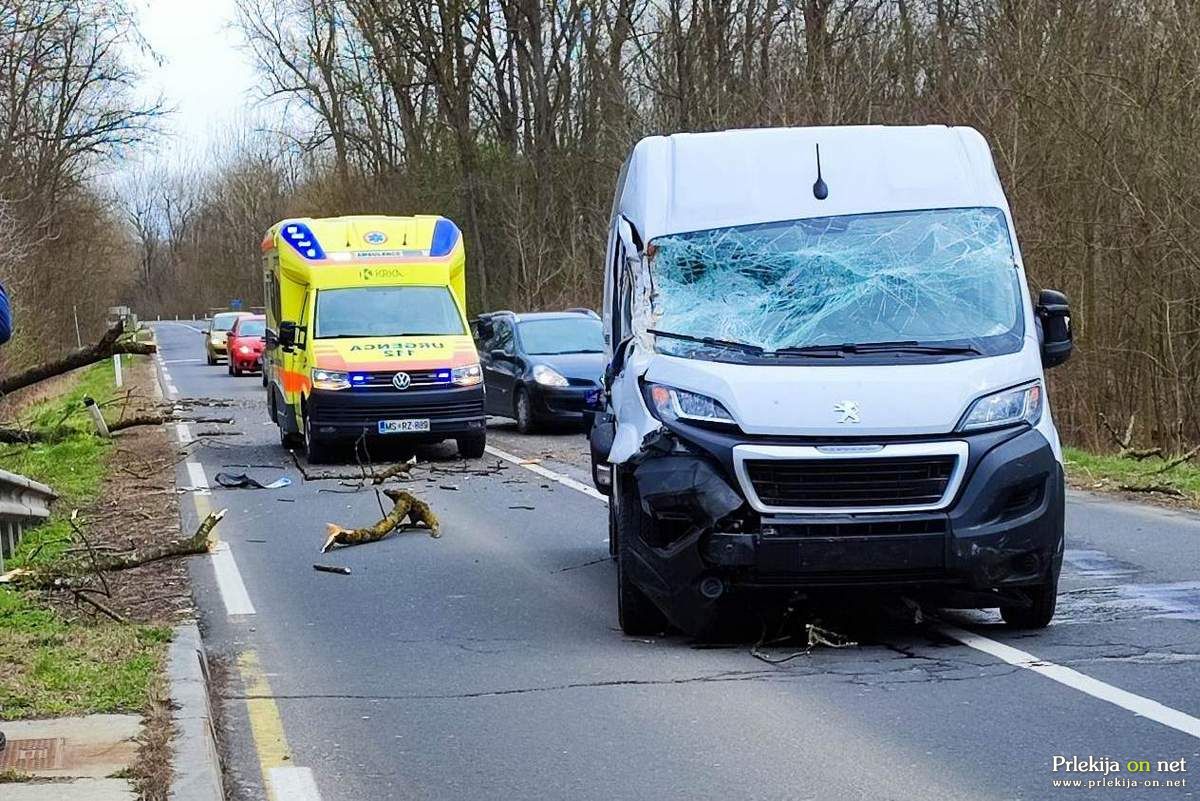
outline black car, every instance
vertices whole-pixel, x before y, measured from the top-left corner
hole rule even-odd
[[[585,423],[591,418],[587,408],[587,396],[600,388],[606,364],[601,321],[595,313],[585,308],[565,311],[519,314],[509,311],[500,311],[481,315],[471,323],[484,375],[486,411],[490,414],[515,418],[521,433],[528,433],[540,423]]]

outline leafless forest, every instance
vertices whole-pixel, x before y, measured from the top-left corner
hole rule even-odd
[[[155,146],[153,128],[162,108],[133,104],[129,90],[136,79],[120,55],[138,39],[126,8],[98,0],[0,0],[0,214],[4,214],[0,274],[17,298],[22,334],[9,362],[74,343],[72,304],[93,329],[104,304],[120,298],[147,314],[187,314],[237,298],[259,298],[258,241],[271,221],[296,214],[441,212],[456,219],[467,233],[472,306],[528,309],[598,302],[602,237],[615,176],[630,145],[643,134],[749,126],[869,123],[950,123],[977,126],[989,139],[1015,212],[1027,267],[1036,286],[1065,289],[1074,303],[1078,356],[1052,378],[1060,428],[1069,441],[1098,448],[1112,444],[1102,419],[1120,428],[1136,413],[1139,440],[1177,450],[1200,439],[1200,194],[1192,174],[1200,158],[1200,5],[1190,0],[729,0],[477,0],[241,0],[236,27],[260,69],[262,97],[246,99],[250,124],[228,131],[221,146],[178,168],[111,183],[98,179],[129,153]]]

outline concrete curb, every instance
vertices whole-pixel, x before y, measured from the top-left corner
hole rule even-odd
[[[177,731],[173,743],[172,769],[173,775],[169,798],[175,801],[223,801],[224,797],[221,770],[212,718],[207,679],[207,662],[199,630],[194,622],[176,627],[168,656],[168,670],[171,700],[176,708],[173,716]]]

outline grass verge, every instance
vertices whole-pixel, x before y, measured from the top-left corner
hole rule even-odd
[[[163,661],[171,630],[160,627],[71,616],[36,594],[0,587],[0,719],[60,716],[98,712],[141,711],[148,702],[151,684]],[[61,393],[29,407],[22,416],[22,425],[41,430],[58,430],[64,435],[54,442],[0,447],[0,468],[22,474],[52,486],[60,495],[49,522],[28,533],[6,567],[50,562],[61,557],[71,543],[70,512],[93,502],[99,495],[113,444],[90,434],[91,421],[79,411],[84,394],[102,402],[116,396],[112,365],[104,361],[73,374]]]
[[[1074,484],[1082,488],[1152,493],[1169,497],[1195,505],[1200,504],[1200,467],[1192,462],[1181,463],[1166,469],[1171,461],[1156,457],[1140,460],[1112,455],[1095,454],[1074,448],[1064,448],[1064,457],[1068,475]]]

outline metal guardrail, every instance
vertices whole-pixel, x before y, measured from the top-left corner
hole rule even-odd
[[[18,474],[0,470],[0,571],[4,570],[4,559],[11,557],[25,531],[44,522],[50,515],[50,503],[59,496],[49,487]]]

